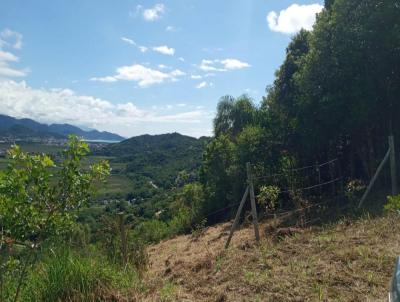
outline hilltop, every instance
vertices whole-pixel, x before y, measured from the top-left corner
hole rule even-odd
[[[153,181],[159,187],[167,189],[174,185],[179,172],[184,171],[188,173],[188,178],[196,178],[198,169],[202,161],[202,155],[209,138],[203,137],[198,139],[176,133],[168,133],[170,134],[152,135],[143,135],[131,138],[115,144],[111,144],[102,149],[95,152],[95,155],[113,157],[113,162],[123,163],[126,166],[124,172],[132,178],[145,178]]]

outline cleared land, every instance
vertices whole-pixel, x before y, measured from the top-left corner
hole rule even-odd
[[[226,240],[230,223],[208,228],[198,238],[192,235],[180,236],[149,247],[151,267],[144,281],[147,287],[146,294],[132,293],[138,301],[386,301],[387,289],[391,278],[396,256],[400,253],[400,217],[396,215],[374,218],[364,218],[353,221],[345,219],[329,226],[309,228],[295,235],[279,240],[264,232],[260,246],[255,245],[253,231],[250,226],[243,228],[235,234],[230,248],[225,251],[223,246]],[[267,229],[267,224],[263,223],[262,230]]]

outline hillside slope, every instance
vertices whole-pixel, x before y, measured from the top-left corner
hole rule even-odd
[[[158,187],[169,188],[173,186],[178,173],[184,170],[188,173],[193,173],[198,169],[201,164],[203,151],[209,138],[202,138],[198,139],[176,133],[169,134],[155,135],[142,135],[125,140],[119,143],[110,145],[103,149],[96,152],[95,154],[105,156],[114,157],[117,162],[125,163],[126,167],[125,172],[133,178],[147,178],[153,181]]]
[[[253,229],[248,226],[236,232],[229,250],[224,249],[230,223],[208,228],[200,237],[196,238],[190,235],[180,236],[153,246],[149,249],[150,255],[151,267],[147,282],[153,285],[145,296],[138,295],[138,300],[153,301],[386,301],[387,291],[394,266],[395,258],[400,252],[400,227],[398,216],[388,216],[371,219],[366,218],[355,221],[343,220],[336,224],[325,228],[317,227],[304,230],[301,234],[286,238],[280,241],[274,240],[263,232],[262,240],[259,246],[255,245]],[[262,224],[262,230],[266,229],[266,224]]]

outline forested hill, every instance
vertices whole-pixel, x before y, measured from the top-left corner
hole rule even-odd
[[[43,124],[27,118],[19,119],[9,116],[0,114],[0,138],[27,139],[46,139],[50,138],[57,139],[66,139],[68,135],[72,134],[80,136],[87,140],[99,140],[120,141],[124,139],[124,138],[116,134],[104,131],[102,132],[94,130],[85,131],[78,127],[68,124],[50,124],[52,125]]]
[[[202,155],[209,138],[203,137],[198,139],[176,133],[171,134],[153,135],[142,135],[125,140],[119,143],[110,145],[101,150],[97,151],[95,155],[100,155],[113,157],[115,161],[126,163],[125,172],[132,177],[137,178],[141,178],[145,177],[150,179],[158,186],[167,188],[173,185],[179,173],[183,171],[185,178],[196,178],[198,169],[202,161]]]

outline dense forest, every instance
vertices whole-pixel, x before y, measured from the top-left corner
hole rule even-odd
[[[285,60],[277,72],[275,82],[266,88],[267,93],[258,107],[247,95],[236,98],[227,96],[221,98],[214,121],[214,139],[207,147],[201,172],[201,180],[206,196],[205,207],[217,209],[239,200],[245,185],[245,166],[246,162],[270,172],[280,172],[288,166],[294,167],[329,161],[333,158],[339,158],[342,176],[348,181],[352,179],[369,180],[386,152],[388,144],[388,135],[394,134],[396,142],[400,141],[399,124],[400,103],[398,99],[400,88],[400,5],[398,1],[330,0],[325,2],[325,9],[318,16],[312,32],[303,30],[295,35],[287,48]]]

